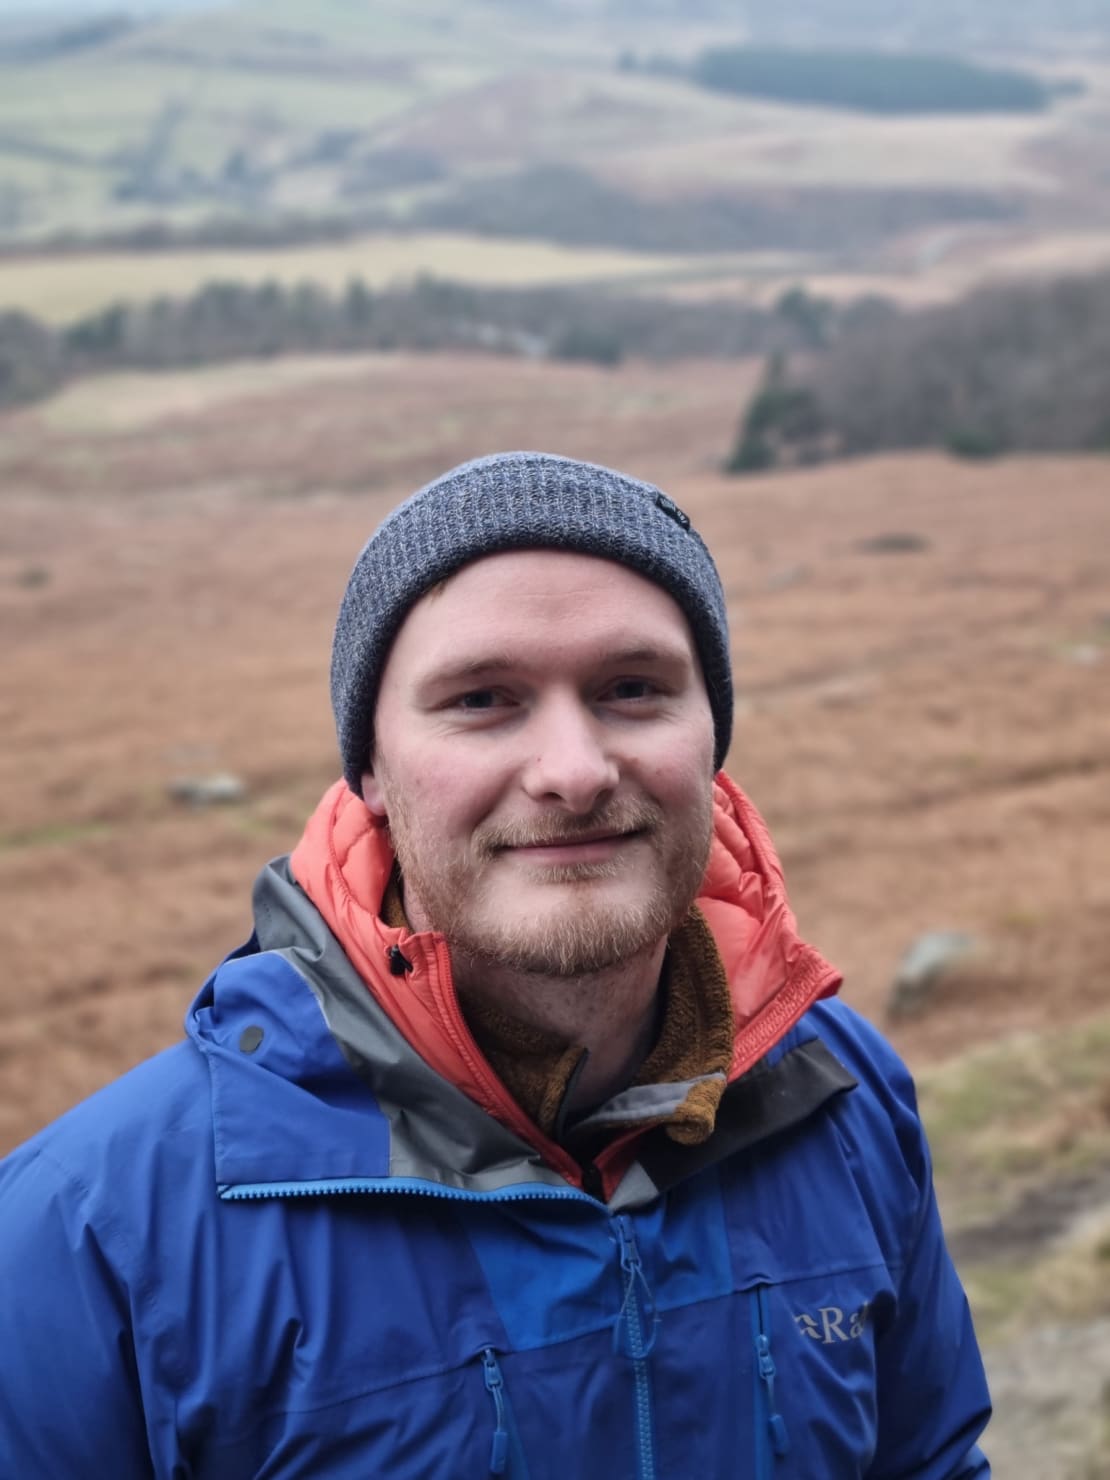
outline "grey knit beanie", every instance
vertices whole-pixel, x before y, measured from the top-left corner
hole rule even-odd
[[[353,791],[361,796],[361,776],[369,765],[374,711],[381,675],[390,645],[409,608],[433,586],[469,562],[500,551],[545,547],[593,555],[626,565],[666,589],[689,619],[703,670],[716,731],[715,765],[721,766],[730,741],[733,715],[731,663],[725,602],[715,563],[685,514],[660,489],[607,468],[554,455],[532,452],[510,452],[484,457],[459,466],[422,488],[389,514],[371,536],[356,561],[340,607],[332,654],[331,693],[345,778]]]

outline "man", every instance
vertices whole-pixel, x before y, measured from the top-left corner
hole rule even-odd
[[[327,792],[297,848],[257,881],[253,939],[218,969],[188,1013],[188,1040],[126,1076],[17,1151],[0,1171],[1,1474],[14,1477],[478,1477],[794,1477],[798,1480],[938,1480],[989,1473],[976,1443],[989,1407],[967,1305],[944,1246],[910,1080],[878,1034],[830,998],[839,977],[796,933],[776,856],[757,812],[719,767],[730,743],[732,696],[725,604],[713,561],[685,515],[660,491],[607,469],[524,452],[469,463],[425,488],[387,518],[362,551],[341,604],[331,688],[346,779]]]

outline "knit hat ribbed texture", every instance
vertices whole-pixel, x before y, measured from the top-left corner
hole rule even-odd
[[[719,577],[710,553],[681,510],[656,487],[607,468],[550,454],[510,451],[460,465],[419,490],[387,516],[367,542],[356,561],[340,607],[332,652],[331,693],[345,778],[357,795],[370,757],[374,706],[388,649],[408,610],[425,592],[464,565],[499,551],[550,548],[592,555],[626,565],[667,590],[686,615],[697,646],[714,721],[716,741],[715,764],[721,766],[731,738],[733,702],[727,614]]]

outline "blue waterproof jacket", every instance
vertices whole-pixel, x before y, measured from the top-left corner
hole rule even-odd
[[[945,1249],[910,1079],[883,1039],[843,1004],[821,1001],[725,1093],[711,1139],[693,1148],[650,1135],[607,1204],[569,1183],[517,1136],[429,1068],[373,997],[284,862],[266,869],[256,889],[256,937],[215,972],[188,1013],[188,1037],[65,1116],[0,1164],[0,1469],[2,1480],[325,1480],[480,1480],[487,1476],[567,1480],[965,1480],[990,1474],[976,1442],[990,1409],[964,1295]]]

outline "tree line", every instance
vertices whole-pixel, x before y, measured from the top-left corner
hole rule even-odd
[[[1087,276],[980,289],[956,304],[910,313],[877,303],[849,319],[841,318],[821,352],[792,360],[777,352],[768,358],[763,382],[747,407],[727,466],[739,473],[896,449],[940,446],[959,456],[986,458],[1019,451],[1110,451],[1110,271]]]
[[[979,290],[953,305],[909,312],[874,296],[839,305],[796,286],[767,308],[726,302],[687,303],[566,288],[501,289],[468,286],[429,278],[376,293],[356,278],[337,294],[311,284],[213,282],[184,297],[113,306],[58,329],[19,312],[0,313],[0,407],[33,400],[82,375],[127,369],[171,369],[287,354],[453,349],[614,365],[627,356],[661,359],[766,357],[763,382],[747,407],[727,465],[741,473],[893,449],[940,446],[962,456],[987,457],[1022,450],[1110,450],[1110,271],[1083,277]]]
[[[700,356],[729,358],[814,348],[841,314],[791,292],[770,308],[733,304],[698,304],[563,288],[504,289],[475,287],[422,276],[411,285],[375,292],[355,278],[338,294],[312,284],[213,282],[182,298],[161,297],[146,303],[117,303],[57,330],[20,311],[0,312],[0,405],[35,400],[80,375],[123,369],[166,369],[287,354],[462,349],[614,365],[628,355],[659,359]]]
[[[624,54],[619,63],[624,69],[678,75],[711,90],[766,99],[777,102],[851,109],[882,114],[916,114],[1044,111],[1060,90],[1031,73],[1010,68],[988,67],[951,56],[888,50],[805,49],[781,46],[735,46],[705,48],[688,65],[667,57],[652,57],[640,63],[634,54]]]

